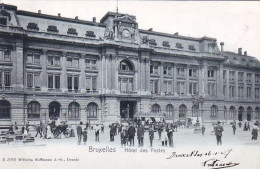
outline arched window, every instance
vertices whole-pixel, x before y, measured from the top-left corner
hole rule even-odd
[[[30,101],[32,102],[29,102],[27,112],[28,114],[28,118],[40,118],[40,106],[39,102],[35,101]]]
[[[199,113],[199,110],[197,106],[195,105],[193,105],[192,108],[192,117],[197,117],[197,113]]]
[[[129,61],[125,60],[124,60],[120,62],[120,70],[126,71],[130,71],[128,70],[133,71],[134,70],[132,65]]]
[[[154,113],[156,114],[160,113],[161,109],[160,111],[160,106],[158,104],[154,104],[152,107],[152,113]]]
[[[211,118],[216,118],[218,113],[218,109],[216,105],[212,105],[211,108]]]
[[[73,102],[69,104],[68,110],[69,118],[75,119],[73,118],[79,118],[80,105],[76,102]]]
[[[255,110],[255,119],[260,119],[260,108],[258,107],[256,107]]]
[[[174,107],[170,104],[169,103],[166,107],[166,118],[172,118],[174,114]]]
[[[251,121],[251,116],[253,111],[252,107],[249,106],[247,109],[247,121]]]
[[[11,106],[10,102],[6,101],[7,100],[0,100],[0,119],[9,119],[11,117],[10,114],[11,110]]]
[[[231,106],[229,110],[229,118],[231,119],[235,119],[236,110],[234,106]]]
[[[187,111],[187,106],[183,104],[181,106],[180,104],[179,111],[179,118],[181,119],[185,119]]]
[[[92,102],[93,103],[89,103],[87,107],[87,118],[97,118],[97,115],[98,107],[96,103]]]

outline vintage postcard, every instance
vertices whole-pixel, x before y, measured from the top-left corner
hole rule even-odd
[[[0,0],[0,168],[9,169],[83,169],[87,168],[104,169],[117,169],[121,168],[132,169],[220,169],[224,168],[245,169],[260,169],[260,140],[259,136],[260,118],[260,2],[231,1],[117,1],[19,0]]]

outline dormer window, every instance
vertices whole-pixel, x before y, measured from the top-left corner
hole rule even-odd
[[[189,45],[188,49],[191,51],[195,51],[196,50],[194,46],[195,45]]]
[[[39,28],[37,24],[35,23],[28,23],[27,29],[33,31],[39,31]]]
[[[50,25],[49,25],[47,29],[47,32],[52,33],[58,33],[59,32],[56,26]]]
[[[78,34],[76,30],[77,29],[72,28],[68,28],[67,34],[70,35],[75,36],[79,35]]]
[[[85,33],[86,37],[90,37],[95,38],[96,36],[93,31],[86,31],[86,35]]]
[[[176,48],[180,49],[184,48],[183,47],[181,43],[176,43]]]
[[[8,22],[7,17],[9,20],[10,21],[11,20],[10,13],[6,12],[8,11],[2,10],[0,12],[0,25],[7,25],[7,20]]]
[[[165,47],[170,47],[170,45],[168,41],[163,41],[162,45]]]
[[[149,41],[149,45],[154,46],[158,45],[157,44],[155,39],[150,39]]]
[[[7,21],[6,17],[4,17],[0,16],[0,25],[7,25]]]

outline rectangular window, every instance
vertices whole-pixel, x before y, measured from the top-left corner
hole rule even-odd
[[[68,80],[68,89],[71,90],[72,90],[72,76],[70,76],[66,79]]]
[[[234,81],[235,79],[235,72],[234,71],[230,71],[229,74],[229,79],[230,81]]]
[[[79,59],[77,58],[73,58],[72,61],[72,66],[75,67],[79,67]]]
[[[183,77],[185,76],[185,68],[183,67],[177,67],[177,75]]]
[[[247,87],[247,97],[250,98],[251,98],[251,87]]]
[[[93,91],[97,90],[97,77],[92,77],[92,90],[95,90]]]
[[[53,88],[53,76],[54,75],[50,74],[48,76],[48,88]]]
[[[177,93],[181,95],[184,95],[185,93],[185,82],[177,82]]]
[[[229,86],[229,97],[231,98],[235,97],[235,86]]]
[[[53,60],[53,56],[48,56],[48,65],[49,65],[53,66],[54,64]]]
[[[28,54],[27,57],[27,63],[33,63],[33,55],[32,54]]]
[[[60,66],[60,57],[59,56],[55,56],[54,59],[54,65],[56,66]]]
[[[226,78],[226,70],[223,70],[223,79],[225,82]]]
[[[260,74],[256,74],[255,77],[255,83],[260,83]]]
[[[72,67],[72,58],[71,57],[67,57],[67,67]]]
[[[150,73],[153,74],[158,74],[158,65],[152,64],[150,66]]]
[[[259,99],[260,93],[260,88],[255,88],[255,98]]]
[[[36,73],[35,75],[34,73],[34,84],[35,88],[40,88],[40,74]]]
[[[4,60],[7,61],[11,61],[11,55],[10,50],[6,49],[5,51],[4,49]]]
[[[215,76],[215,70],[208,70],[208,78],[214,78]]]
[[[91,77],[87,77],[86,80],[86,90],[89,91],[91,90]]]
[[[91,68],[91,60],[87,58],[88,59],[85,59],[86,68],[88,69]]]
[[[92,69],[96,69],[96,60],[92,60],[91,65],[92,63]]]
[[[244,79],[243,75],[243,72],[238,72],[238,80],[239,82],[243,82],[243,77]]]
[[[154,92],[157,93],[158,93],[158,81],[154,81]]]
[[[60,89],[60,75],[55,75],[55,89]]]
[[[243,96],[243,88],[244,90],[243,86],[239,86],[238,89],[238,97],[242,98]]]
[[[77,90],[79,89],[79,77],[75,76],[74,77],[74,89]]]
[[[4,72],[4,74],[5,86],[11,86],[11,73],[9,72]]]
[[[197,93],[197,83],[193,83],[195,82],[189,84],[189,94],[192,94],[193,95]]]
[[[40,55],[38,54],[34,54],[34,63],[36,64],[40,64]]]
[[[27,76],[27,87],[31,88],[32,86],[33,88],[33,74],[32,73],[28,73]]]
[[[252,74],[251,73],[247,73],[247,82],[250,83],[252,82]]]
[[[211,96],[216,96],[216,87],[215,83],[208,83],[208,94]]]

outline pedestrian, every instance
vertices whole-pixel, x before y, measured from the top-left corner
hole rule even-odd
[[[95,128],[95,141],[98,142],[99,142],[99,132],[100,130],[99,125],[96,125]]]
[[[250,139],[254,140],[257,140],[259,128],[257,125],[257,123],[254,123],[254,126],[253,126],[251,134],[252,134],[252,138]]]
[[[24,134],[25,128],[25,126],[22,126],[21,130],[21,134]]]
[[[172,129],[168,129],[167,132],[167,134],[169,142],[169,146],[172,147],[173,147],[173,130]]]
[[[163,128],[163,124],[160,122],[159,121],[158,128],[159,140],[161,140],[161,135]]]
[[[84,131],[82,132],[83,140],[84,145],[86,145],[87,140],[87,136],[88,132],[87,133],[87,128],[84,128]]]
[[[162,146],[166,146],[167,148],[168,140],[167,132],[166,131],[162,131],[162,137],[163,141],[162,142]]]
[[[43,139],[46,139],[47,137],[47,124],[45,124],[47,123],[43,124],[42,129]]]
[[[37,125],[36,130],[36,134],[35,136],[36,138],[39,133],[41,139],[42,136],[41,131],[41,126],[39,125]]]
[[[134,139],[136,131],[135,127],[134,127],[132,123],[128,130],[129,139],[130,145],[130,146],[134,146]]]
[[[46,137],[46,139],[50,139],[51,137],[52,131],[51,126],[47,124]]]
[[[205,130],[205,126],[203,124],[201,130],[202,130],[202,134],[204,137]]]
[[[247,123],[246,122],[244,123],[244,127],[243,131],[247,131]]]
[[[151,127],[150,126],[149,132],[150,146],[152,147],[153,146],[154,132],[153,128]]]
[[[27,122],[25,128],[27,130],[27,134],[29,134],[29,122]]]
[[[236,131],[236,126],[234,122],[232,125],[233,133],[234,136]]]
[[[102,123],[101,128],[101,133],[104,133],[104,125]]]
[[[240,120],[238,124],[239,126],[240,129],[242,126],[242,124]]]
[[[122,124],[119,124],[118,129],[118,133],[119,135],[122,131]]]
[[[222,126],[220,125],[220,121],[218,121],[217,126],[215,128],[215,133],[217,141],[217,145],[222,145],[222,133],[224,130]]]
[[[114,140],[114,130],[113,132],[114,128],[113,130],[113,125],[110,125],[110,141],[113,142]]]
[[[144,132],[144,128],[143,124],[140,124],[137,131],[138,141],[139,147],[142,146],[143,146]]]
[[[121,130],[120,136],[121,142],[121,147],[125,146],[126,145],[126,141],[127,135],[125,128],[122,132]]]
[[[77,129],[78,143],[79,146],[81,144],[82,134],[82,124],[83,124],[81,121],[80,123],[77,127],[76,129]]]
[[[250,125],[248,121],[247,123],[247,130],[251,131],[250,130]]]

